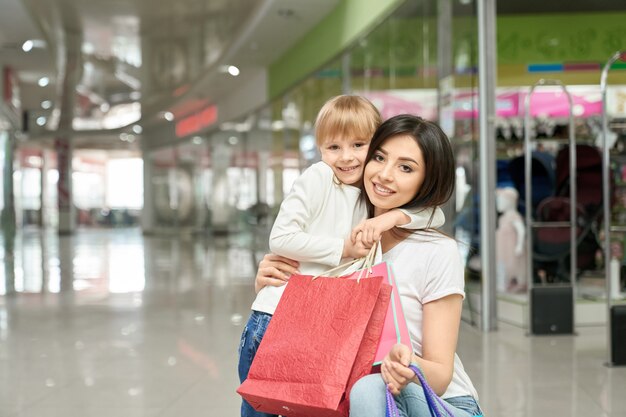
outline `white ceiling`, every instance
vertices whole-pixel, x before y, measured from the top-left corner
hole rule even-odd
[[[141,91],[142,123],[154,123],[163,111],[170,110],[180,116],[202,105],[217,101],[246,83],[247,72],[258,78],[259,69],[267,67],[332,10],[341,0],[180,0],[167,2],[154,0],[0,0],[0,66],[11,66],[17,71],[23,108],[33,115],[46,115],[51,111],[40,108],[42,100],[61,101],[60,94],[75,94],[75,116],[93,117],[102,114],[101,103],[111,104],[132,101],[130,92]],[[79,56],[82,69],[76,91],[64,92],[57,84],[64,82],[65,56]],[[20,47],[28,39],[44,39],[48,45],[42,49],[36,48],[26,54]],[[240,67],[241,75],[235,78],[224,74],[221,69],[224,64],[234,64]],[[92,138],[93,146],[106,147],[107,135],[101,132]],[[53,81],[46,87],[39,87],[36,80],[46,75]],[[82,54],[71,54],[76,46],[81,44]]]

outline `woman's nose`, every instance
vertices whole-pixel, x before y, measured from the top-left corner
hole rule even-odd
[[[389,182],[393,180],[393,177],[390,165],[386,165],[382,167],[383,168],[379,171],[379,175],[380,179]]]

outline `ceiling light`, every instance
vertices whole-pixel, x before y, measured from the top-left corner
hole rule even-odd
[[[31,51],[34,45],[32,40],[28,40],[23,43],[22,48],[24,52],[28,52]]]
[[[45,41],[36,39],[30,40],[30,39],[25,41],[22,45],[22,50],[25,52],[29,52],[34,48],[44,48],[46,45]]]
[[[142,126],[137,124],[132,127],[133,132],[136,134],[141,134],[143,129],[142,130]]]
[[[42,116],[41,116],[36,119],[36,124],[39,126],[43,126],[45,125],[47,120],[46,117]]]
[[[223,73],[227,73],[235,77],[239,75],[240,71],[238,67],[233,65],[221,65],[219,68],[219,72]]]
[[[41,102],[41,107],[46,110],[51,108],[52,106],[52,102],[49,100],[45,100]]]
[[[196,136],[192,138],[192,143],[196,145],[201,145],[203,141],[201,136]]]
[[[231,65],[230,64],[227,68],[227,72],[231,75],[236,77],[237,76],[240,74],[240,71],[238,67]]]
[[[168,111],[163,113],[163,117],[168,121],[170,121],[170,122],[174,120],[174,114],[171,112]]]
[[[236,136],[232,136],[228,138],[228,143],[231,145],[236,145],[238,142],[238,138]]]
[[[47,77],[41,77],[38,81],[38,85],[41,87],[46,87],[48,84],[49,86],[50,79]]]

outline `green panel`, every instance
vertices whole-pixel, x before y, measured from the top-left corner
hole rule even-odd
[[[626,12],[614,13],[554,14],[515,16],[499,16],[497,20],[497,34],[498,64],[525,64],[532,63],[574,61],[590,61],[605,62],[615,51],[626,48]]]
[[[341,0],[336,8],[313,29],[309,32],[288,51],[270,66],[269,75],[269,96],[274,98],[317,69],[344,50],[362,34],[386,17],[405,1],[401,0]]]

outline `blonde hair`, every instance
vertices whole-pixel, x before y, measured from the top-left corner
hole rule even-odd
[[[323,105],[318,114],[315,124],[315,131],[316,143],[319,148],[326,140],[340,137],[361,139],[369,143],[375,131],[382,122],[381,115],[374,105],[364,97],[352,95],[340,95],[329,100]]]

